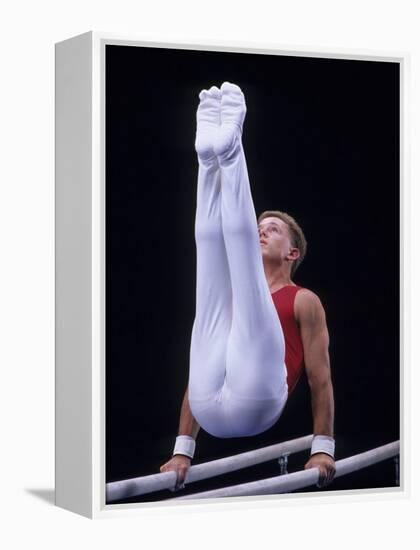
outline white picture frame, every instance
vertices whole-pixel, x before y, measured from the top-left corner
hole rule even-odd
[[[400,133],[401,137],[400,160],[400,216],[403,224],[408,210],[407,175],[407,80],[408,54],[356,51],[310,51],[293,47],[231,43],[182,44],[150,42],[104,33],[90,32],[56,44],[56,505],[91,518],[103,518],[141,512],[146,509],[165,506],[188,507],[193,505],[246,506],[250,501],[262,505],[278,505],[303,496],[291,495],[277,495],[241,498],[240,502],[233,497],[204,504],[197,501],[106,504],[105,451],[105,167],[105,49],[107,45],[123,45],[133,47],[268,54],[303,57],[380,61],[400,63]],[[403,329],[401,341],[400,400],[401,474],[399,487],[363,492],[363,498],[376,498],[384,494],[388,498],[401,498],[408,490],[409,473],[406,426],[407,412],[407,381],[404,352],[407,335]],[[306,499],[362,498],[357,490],[306,496]],[[404,283],[400,291],[401,328],[405,324],[408,289]],[[404,281],[406,259],[402,240],[404,233],[401,225],[401,281]]]

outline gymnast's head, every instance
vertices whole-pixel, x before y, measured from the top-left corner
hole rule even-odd
[[[293,217],[284,212],[272,210],[262,212],[258,218],[258,228],[261,248],[264,262],[277,263],[290,267],[290,276],[292,277],[303,260],[305,256],[307,247],[307,242],[302,229]]]

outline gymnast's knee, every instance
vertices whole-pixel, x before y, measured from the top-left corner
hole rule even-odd
[[[256,238],[258,231],[255,221],[251,218],[240,217],[233,215],[226,219],[223,220],[223,228],[224,234],[233,237],[244,239],[250,241]]]
[[[211,218],[205,218],[207,219],[196,220],[195,227],[195,236],[196,242],[219,241],[223,236],[222,228],[221,224],[221,220],[217,218],[209,219]]]

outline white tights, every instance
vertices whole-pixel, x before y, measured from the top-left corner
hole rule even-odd
[[[223,438],[249,436],[263,432],[273,425],[281,414],[287,398],[287,375],[284,363],[285,349],[283,333],[264,273],[256,219],[241,138],[246,109],[244,97],[239,87],[225,82],[220,89],[215,87],[201,92],[197,116],[196,148],[199,162],[195,232],[197,255],[196,317],[193,325],[190,356],[189,400],[192,413],[202,428],[212,435]]]

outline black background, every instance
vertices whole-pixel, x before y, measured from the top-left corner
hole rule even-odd
[[[238,84],[246,95],[247,109],[243,138],[256,213],[269,209],[286,210],[301,223],[308,241],[308,253],[293,281],[316,292],[325,306],[331,341],[330,351],[336,410],[335,429],[337,459],[399,439],[399,67],[397,63],[358,61],[117,46],[106,46],[106,478],[110,481],[154,473],[169,459],[177,433],[180,407],[188,379],[189,346],[195,306],[195,256],[194,225],[197,164],[194,148],[196,111],[199,91],[227,80]],[[196,462],[214,459],[312,433],[312,420],[307,380],[303,376],[278,423],[263,434],[249,438],[217,439],[201,430],[197,441]],[[395,482],[393,460],[336,480],[327,490],[393,486]],[[189,486],[182,494],[276,475],[278,466],[274,462]],[[290,471],[301,469],[308,458],[308,452],[291,457]],[[138,502],[171,497],[170,491],[130,499]]]

